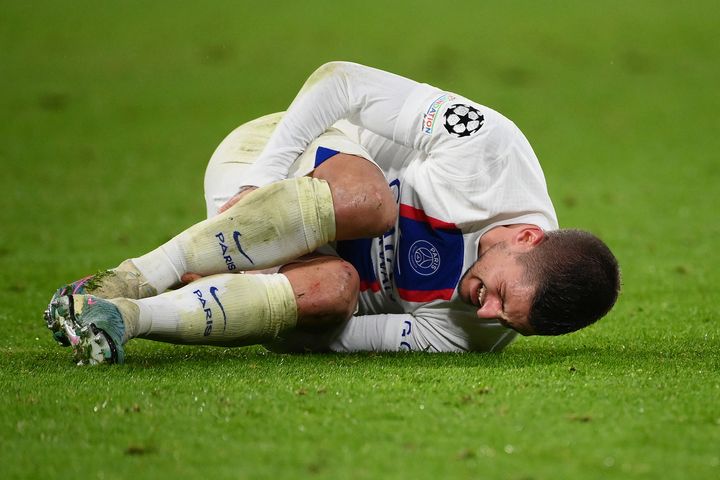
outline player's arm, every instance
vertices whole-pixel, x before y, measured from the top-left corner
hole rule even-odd
[[[420,84],[412,80],[373,68],[346,62],[332,62],[322,66],[311,75],[288,109],[259,158],[248,172],[244,180],[249,185],[261,186],[285,178],[291,164],[302,153],[309,143],[340,119],[347,119],[354,123],[389,139],[403,143],[402,139],[398,139],[396,129],[399,117],[408,98]]]
[[[330,350],[338,352],[367,352],[418,351],[435,353],[440,352],[468,352],[467,346],[463,340],[453,335],[444,328],[444,322],[437,323],[422,315],[407,314],[379,314],[355,316],[349,320],[338,330],[329,345]]]
[[[323,332],[298,329],[269,346],[272,351],[287,353],[292,352],[319,351],[330,351],[347,353],[354,352],[376,352],[421,351],[437,352],[442,350],[443,345],[437,343],[433,345],[430,340],[422,334],[422,326],[418,326],[418,319],[413,314],[374,314],[353,316],[338,327]],[[451,351],[462,351],[455,349]]]
[[[458,322],[452,320],[453,313],[448,310],[422,307],[413,314],[382,314],[353,316],[341,327],[335,331],[329,344],[330,350],[338,352],[381,351],[465,352],[471,351],[486,352],[496,352],[501,350],[515,338],[516,332],[505,328],[496,323],[483,323],[474,318],[469,322]]]

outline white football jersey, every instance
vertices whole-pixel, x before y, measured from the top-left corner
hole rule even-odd
[[[372,68],[337,61],[318,70],[295,99],[264,150],[243,181],[259,186],[286,177],[294,161],[317,136],[333,125],[362,146],[383,171],[399,203],[399,216],[395,227],[379,238],[337,242],[337,253],[355,266],[361,278],[361,296],[358,314],[336,333],[330,343],[333,350],[424,350],[437,351],[498,350],[510,342],[516,333],[493,321],[477,319],[476,308],[461,301],[456,290],[462,274],[477,260],[480,236],[495,226],[524,223],[535,224],[548,231],[558,227],[556,216],[538,160],[524,135],[512,122],[494,110],[456,94]],[[318,159],[321,163],[333,146],[327,146]]]

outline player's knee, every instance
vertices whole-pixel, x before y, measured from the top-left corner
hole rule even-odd
[[[370,189],[368,196],[369,201],[367,203],[365,209],[368,216],[372,221],[372,236],[382,235],[394,226],[398,215],[398,207],[393,194],[389,187],[384,184],[382,185],[373,185]]]
[[[314,177],[327,181],[331,188],[336,224],[336,240],[343,240],[372,237],[384,234],[393,227],[397,218],[398,210],[395,196],[390,188],[384,175],[371,162],[356,156],[341,153],[327,160],[312,173]]]
[[[358,274],[355,268],[348,262],[343,260],[334,262],[333,268],[328,271],[327,286],[325,299],[325,310],[327,314],[338,322],[344,321],[350,318],[354,313],[356,309],[358,301],[360,283]]]
[[[394,226],[398,213],[398,208],[391,190],[385,183],[377,182],[368,182],[354,185],[351,190],[347,189],[340,195],[336,195],[343,200],[335,204],[337,240],[342,240],[378,236],[383,234]]]
[[[357,307],[359,292],[359,275],[353,266],[347,262],[339,260],[332,263],[332,267],[325,270],[323,282],[324,286],[322,295],[318,295],[314,300],[315,317],[312,323],[318,326],[339,324],[350,318],[354,313]]]
[[[388,197],[385,202],[382,214],[382,218],[383,222],[382,227],[382,231],[378,234],[383,234],[394,228],[399,215],[399,206],[397,203],[394,195],[388,187],[387,191],[388,193]]]
[[[298,327],[307,328],[326,327],[336,325],[348,319],[354,314],[358,302],[360,281],[358,273],[351,264],[337,257],[325,257],[306,262],[290,263],[279,271],[288,277],[295,292],[298,311]]]

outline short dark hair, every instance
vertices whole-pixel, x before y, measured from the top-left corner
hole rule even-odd
[[[589,232],[572,229],[563,229],[546,232],[540,244],[531,250],[520,255],[517,259],[525,266],[528,279],[537,286],[528,321],[537,335],[559,335],[572,332],[592,324],[609,312],[617,300],[620,289],[620,273],[617,260],[605,243]]]

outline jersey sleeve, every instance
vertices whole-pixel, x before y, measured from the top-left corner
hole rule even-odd
[[[247,174],[245,180],[247,185],[261,186],[286,178],[290,167],[312,141],[338,121],[347,120],[359,127],[403,146],[430,156],[453,152],[462,156],[473,151],[475,159],[481,158],[475,145],[484,134],[471,139],[468,135],[451,135],[443,126],[449,121],[445,117],[448,107],[472,104],[467,99],[389,72],[349,62],[330,62],[317,69],[307,80],[273,133],[265,148]],[[512,123],[487,107],[483,117],[477,108],[471,107],[463,121],[467,128],[464,133],[471,134],[485,124],[484,133],[494,124],[506,126]],[[493,151],[498,146],[491,140],[486,147]]]
[[[244,176],[244,185],[261,186],[286,178],[293,164],[312,141],[338,121],[346,120],[367,131],[417,152],[423,161],[412,180],[422,192],[428,192],[435,203],[424,207],[429,215],[453,222],[464,231],[475,231],[490,224],[519,223],[535,223],[545,229],[557,228],[557,222],[540,166],[527,140],[512,122],[497,112],[464,97],[381,70],[348,62],[332,62],[322,66],[310,76],[270,138],[266,147]]]
[[[326,332],[311,332],[298,329],[287,334],[282,338],[266,346],[271,350],[279,353],[322,352],[330,351],[342,353],[363,352],[384,352],[413,351],[434,353],[445,352],[459,353],[472,351],[481,352],[496,352],[501,350],[514,339],[516,333],[497,325],[475,324],[475,331],[469,338],[468,333],[447,322],[430,316],[407,314],[374,314],[354,316],[338,327]]]
[[[476,320],[472,325],[459,325],[453,322],[444,314],[435,312],[439,315],[409,314],[381,314],[354,316],[334,333],[328,346],[331,351],[340,352],[350,352],[415,351],[435,353],[443,352],[447,353],[452,352],[459,353],[472,351],[479,352],[496,352],[501,350],[515,338],[516,333],[493,322],[484,323]]]
[[[247,185],[261,186],[287,177],[289,168],[311,142],[337,121],[344,119],[391,140],[396,140],[397,122],[406,101],[420,84],[410,79],[369,67],[347,62],[332,62],[322,66],[311,75],[288,109],[283,119],[278,125],[264,150],[250,170],[245,179]]]

